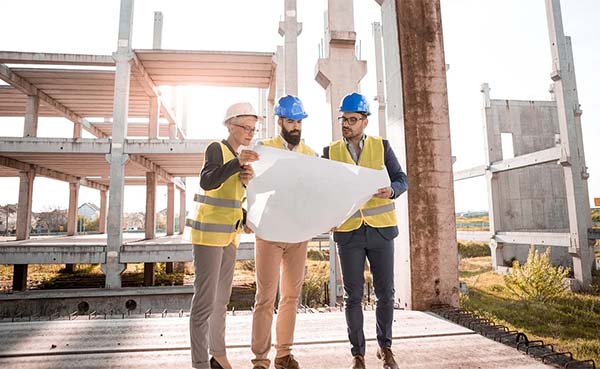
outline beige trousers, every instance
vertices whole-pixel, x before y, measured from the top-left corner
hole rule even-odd
[[[304,271],[306,263],[308,241],[297,243],[286,243],[266,241],[257,237],[255,252],[257,289],[253,317],[251,347],[255,357],[252,364],[262,364],[269,368],[270,362],[268,355],[270,350],[273,314],[279,279],[281,274],[280,299],[276,324],[276,357],[282,357],[290,354],[294,333],[298,303],[304,280]]]

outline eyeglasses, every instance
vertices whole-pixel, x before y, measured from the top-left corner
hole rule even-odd
[[[255,134],[259,132],[259,129],[252,127],[250,127],[243,125],[231,123],[231,125],[242,128],[246,133],[251,134]]]
[[[361,121],[365,119],[364,117],[359,118],[353,117],[351,117],[347,118],[342,116],[337,118],[339,123],[343,125],[346,123],[351,126],[355,125],[358,121]]]

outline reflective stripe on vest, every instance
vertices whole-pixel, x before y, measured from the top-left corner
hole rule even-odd
[[[243,213],[241,205],[245,194],[245,189],[240,180],[239,173],[235,173],[217,188],[212,190],[207,190],[204,195],[197,194],[194,199],[197,203],[195,217],[186,221],[186,225],[191,228],[190,236],[192,244],[199,245],[224,247],[232,243],[237,246],[239,244],[240,224],[243,217]],[[219,142],[223,157],[223,165],[236,158],[225,144]]]
[[[231,208],[238,208],[242,206],[241,201],[237,200],[230,200],[224,199],[214,198],[199,194],[195,194],[194,199],[195,202],[202,203],[215,206]]]
[[[395,210],[395,204],[393,203],[389,203],[391,204],[388,204],[372,208],[364,209],[362,209],[362,215],[361,214],[361,210],[359,210],[352,215],[351,218],[360,218],[361,216],[373,216],[385,213],[391,211]]]
[[[236,231],[236,225],[218,224],[202,223],[192,219],[186,219],[186,225],[198,231],[211,232],[230,233]]]
[[[392,199],[383,199],[372,197],[368,202],[342,224],[336,231],[343,232],[348,232],[359,228],[363,222],[374,228],[379,228],[397,225],[397,221],[394,203]],[[383,139],[376,137],[367,136],[357,165],[353,160],[349,152],[344,140],[339,140],[331,144],[329,148],[329,155],[330,159],[379,170],[385,168],[384,152],[383,147]]]
[[[284,142],[280,135],[275,137],[261,141],[262,144],[266,146],[278,148],[286,150],[288,149],[284,146]],[[294,151],[300,153],[305,154],[311,156],[317,156],[316,152],[313,150],[301,140],[299,144],[296,146]]]

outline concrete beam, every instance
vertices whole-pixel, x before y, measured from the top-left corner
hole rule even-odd
[[[559,146],[523,155],[493,163],[489,168],[493,173],[506,171],[550,162],[558,162],[561,158],[561,147]]]
[[[96,137],[108,137],[104,133],[94,127],[86,120],[65,106],[48,95],[24,78],[14,72],[4,64],[0,64],[0,80],[2,80],[29,96],[36,96],[47,105],[52,108],[71,121],[76,124],[80,124],[88,131]]]
[[[492,237],[492,233],[488,231],[457,231],[457,241],[468,241],[488,243]]]
[[[474,178],[485,175],[487,170],[489,166],[487,165],[483,165],[479,166],[453,172],[454,181],[464,180],[467,179]]]
[[[104,246],[75,245],[54,246],[37,246],[23,245],[21,246],[3,246],[1,252],[3,263],[10,264],[82,264],[97,264],[104,263],[106,255]]]
[[[180,154],[202,154],[205,152],[206,148],[213,140],[188,139],[184,141],[176,140],[154,140],[152,141],[136,139],[128,139],[125,144],[124,151],[130,155],[135,154],[161,154],[165,153]]]
[[[133,245],[129,244],[123,245],[123,249],[121,253],[121,263],[134,263],[149,262],[153,263],[162,262],[188,262],[193,260],[192,251],[191,247],[189,243],[175,244],[171,243],[162,245],[150,245],[146,244],[140,245]],[[254,260],[254,242],[242,242],[239,246],[236,255],[236,260]]]
[[[129,155],[129,159],[130,161],[146,171],[156,173],[160,177],[169,182],[174,182],[174,177],[163,169],[163,168],[142,156],[138,155]]]
[[[95,181],[77,177],[40,166],[27,163],[10,158],[0,156],[0,166],[7,167],[18,170],[23,171],[33,170],[36,175],[72,183],[77,183],[81,185],[103,191],[107,191],[108,187]]]
[[[443,45],[440,0],[396,0],[398,40],[402,75],[405,135],[410,138],[406,142],[407,166],[406,170],[410,187],[408,191],[408,204],[409,214],[420,214],[409,219],[412,310],[428,310],[434,304],[446,304],[457,307],[459,302],[455,214],[446,74],[446,68]]]
[[[116,61],[109,55],[70,54],[58,53],[44,53],[0,51],[0,63],[5,64],[41,64],[64,65],[93,66],[114,66]]]
[[[111,143],[109,139],[82,139],[74,140],[70,138],[36,138],[2,137],[0,140],[0,152],[21,153],[77,153],[100,154],[106,154],[110,153]]]
[[[77,213],[78,205],[79,187],[79,183],[75,182],[69,184],[69,203],[67,221],[67,236],[74,236],[77,232],[78,215]]]
[[[545,245],[550,246],[571,247],[571,235],[567,233],[537,232],[497,232],[492,238],[498,243],[523,244],[528,246],[533,245]],[[587,231],[586,233],[586,241],[587,239]]]

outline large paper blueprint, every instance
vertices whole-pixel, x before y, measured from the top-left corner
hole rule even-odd
[[[265,240],[285,242],[302,242],[342,224],[349,216],[353,214],[376,193],[378,189],[391,185],[386,169],[376,170],[274,148],[259,145],[253,149],[260,154],[260,160],[252,164],[255,174],[247,189],[248,214],[247,223],[257,236]]]

